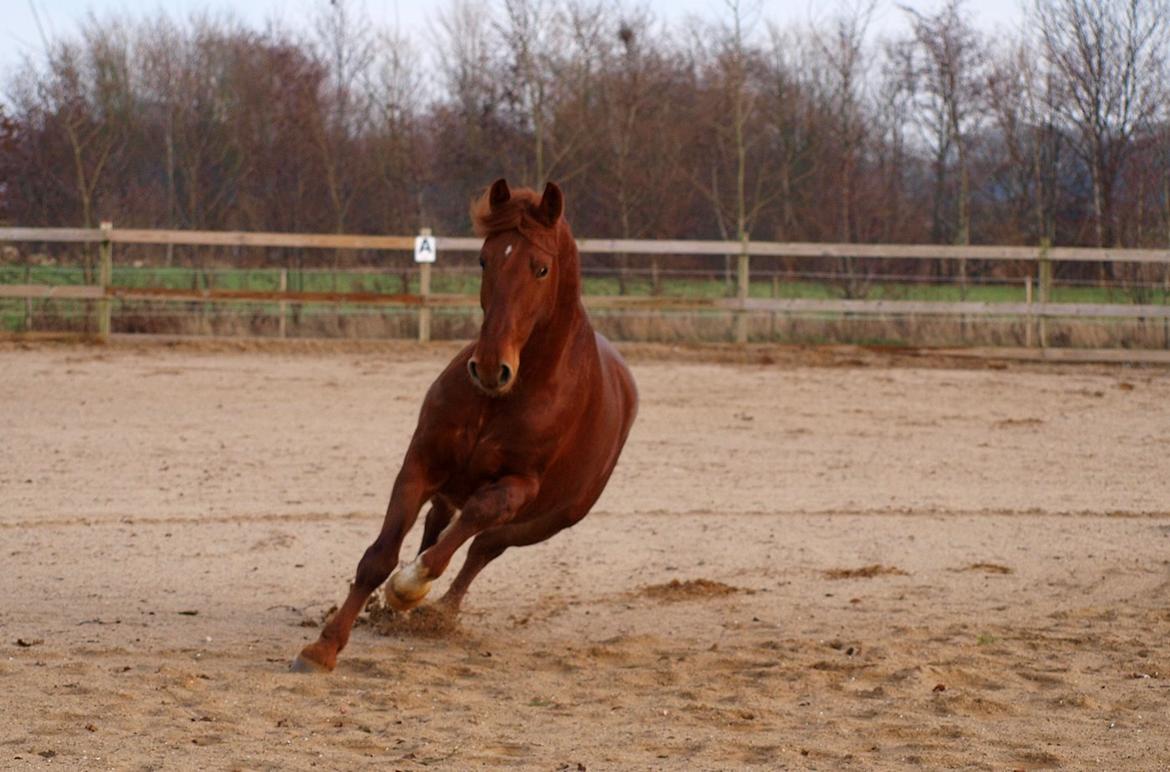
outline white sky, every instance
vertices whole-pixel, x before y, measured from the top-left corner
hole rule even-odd
[[[174,0],[1,0],[3,22],[0,26],[0,76],[4,75],[27,55],[37,58],[43,48],[36,20],[38,15],[46,34],[51,38],[76,34],[79,24],[91,11],[100,17],[110,14],[153,15],[161,9],[180,18],[196,10],[227,11],[256,27],[263,27],[268,20],[279,17],[285,25],[296,29],[299,20],[309,18],[315,7],[325,4],[327,0]],[[376,24],[393,26],[397,23],[404,31],[416,30],[425,37],[436,9],[448,5],[444,0],[364,0],[366,11]],[[783,23],[801,23],[829,14],[841,0],[760,0],[763,18]],[[658,17],[674,23],[692,15],[716,21],[728,14],[724,0],[641,0]],[[981,28],[988,32],[1015,26],[1021,17],[1021,0],[968,0],[967,8]],[[873,31],[880,34],[897,34],[905,29],[905,14],[897,7],[902,4],[926,12],[939,6],[938,0],[877,0]]]

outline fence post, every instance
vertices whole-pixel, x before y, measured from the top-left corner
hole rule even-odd
[[[1038,323],[1038,332],[1039,344],[1041,348],[1046,348],[1048,344],[1047,339],[1047,318],[1045,314],[1045,305],[1050,302],[1052,279],[1052,264],[1048,257],[1051,241],[1047,237],[1042,239],[1038,259],[1038,301],[1041,306],[1040,317]]]
[[[99,226],[102,233],[102,240],[99,247],[99,284],[103,292],[103,296],[98,302],[98,328],[99,338],[104,342],[108,341],[111,330],[111,302],[108,294],[112,279],[112,243],[109,236],[113,226],[111,221],[102,221]]]
[[[279,306],[279,337],[283,339],[286,335],[287,300],[282,299],[287,292],[288,286],[288,269],[286,267],[281,269],[279,279],[279,290],[282,296]]]
[[[740,308],[736,311],[735,324],[735,343],[746,343],[748,339],[748,315],[746,309],[746,301],[749,295],[750,283],[750,274],[748,246],[750,237],[745,233],[741,242],[741,247],[737,263],[737,276],[738,280],[737,297],[740,302]]]
[[[432,309],[427,305],[431,290],[431,263],[422,261],[419,265],[419,292],[422,304],[419,311],[418,324],[418,338],[420,343],[429,343],[431,336],[431,327]],[[432,232],[430,228],[420,228],[420,236],[424,237],[431,236]]]
[[[1033,299],[1033,281],[1030,273],[1025,276],[1025,297],[1027,308],[1027,312],[1025,328],[1025,346],[1030,349],[1033,345],[1033,334],[1034,316],[1032,307]]]
[[[31,297],[25,297],[25,303],[24,332],[30,332],[32,328],[32,323],[33,301]],[[28,285],[32,284],[31,277],[31,250],[26,250],[25,255],[25,284]]]

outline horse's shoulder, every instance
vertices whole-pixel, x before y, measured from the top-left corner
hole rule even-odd
[[[428,448],[430,453],[437,453],[443,447],[455,448],[476,420],[477,395],[466,374],[466,362],[470,354],[470,347],[458,353],[432,383],[426,392],[419,410],[417,424],[414,433],[414,444],[422,448]]]
[[[636,386],[632,375],[624,359],[613,344],[601,334],[595,332],[595,337],[603,371],[607,376],[618,379],[636,398]]]

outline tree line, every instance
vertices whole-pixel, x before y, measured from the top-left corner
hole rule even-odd
[[[873,3],[844,4],[815,24],[778,25],[745,0],[728,0],[721,22],[665,21],[626,0],[452,0],[439,10],[433,30],[381,29],[348,0],[322,5],[306,29],[253,29],[227,16],[89,17],[76,37],[49,41],[44,54],[7,74],[0,106],[0,221],[13,225],[94,227],[104,218],[126,227],[408,234],[426,225],[445,235],[468,233],[468,198],[497,176],[535,187],[554,179],[565,189],[575,233],[589,237],[741,239],[795,241],[1165,246],[1170,243],[1170,8],[1165,0],[1033,0],[1013,34],[993,37],[975,25],[963,0],[944,0],[931,11],[902,10],[904,33],[875,35]]]

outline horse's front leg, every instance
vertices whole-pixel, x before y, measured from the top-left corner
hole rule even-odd
[[[342,606],[325,625],[317,641],[306,646],[292,663],[292,669],[299,672],[330,671],[335,667],[337,656],[347,643],[354,623],[369,597],[386,579],[398,563],[400,550],[404,538],[413,525],[422,506],[435,492],[436,488],[424,466],[408,458],[396,480],[380,534],[374,542],[365,552],[358,565],[354,581]]]
[[[391,578],[386,595],[387,601],[400,610],[406,610],[417,606],[426,596],[433,580],[441,576],[454,554],[464,542],[484,530],[508,522],[525,506],[534,500],[539,490],[539,481],[535,476],[510,475],[480,489],[466,502],[458,516],[442,531],[434,545],[422,552],[410,563],[399,569]]]

